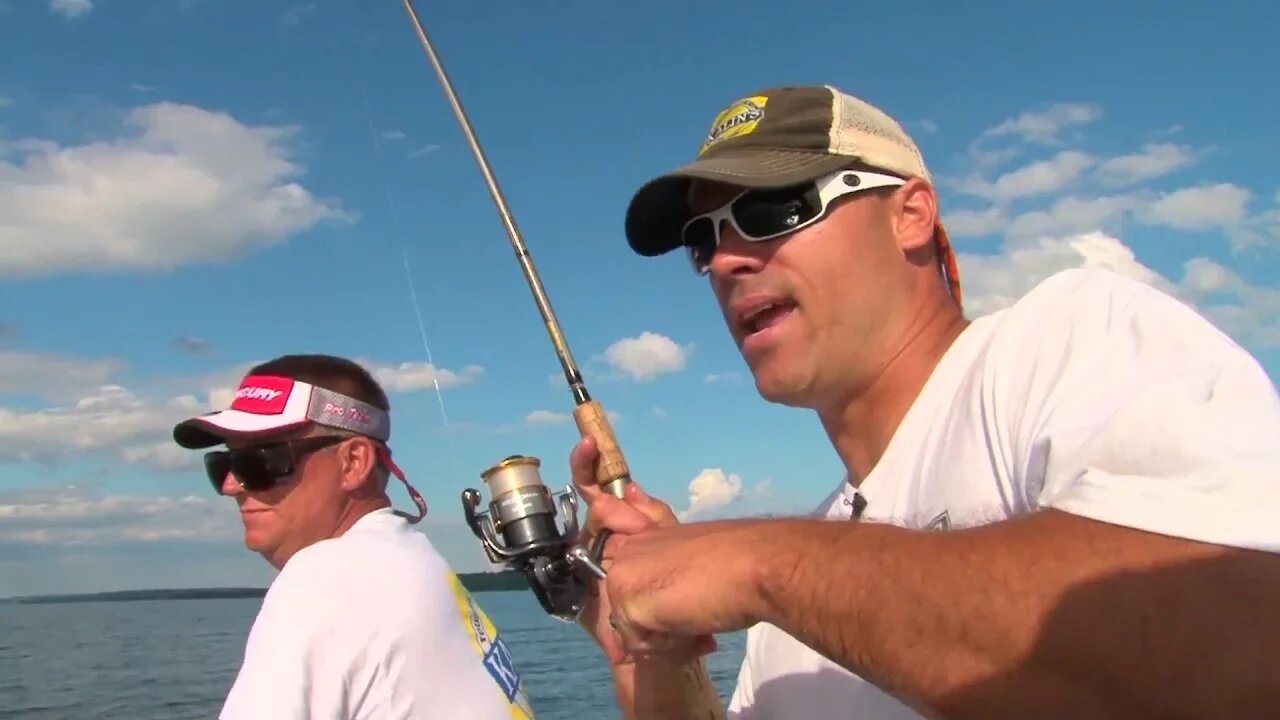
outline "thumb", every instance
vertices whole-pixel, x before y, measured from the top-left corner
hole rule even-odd
[[[588,436],[582,438],[573,448],[569,457],[572,483],[579,494],[586,500],[588,504],[592,504],[603,493],[595,481],[595,463],[598,457],[598,449],[593,438]]]

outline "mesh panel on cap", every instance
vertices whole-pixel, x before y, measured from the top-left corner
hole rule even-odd
[[[833,118],[831,130],[831,153],[858,157],[868,164],[909,176],[917,176],[927,181],[932,182],[920,151],[915,143],[897,121],[878,108],[860,99],[830,87],[834,97]]]

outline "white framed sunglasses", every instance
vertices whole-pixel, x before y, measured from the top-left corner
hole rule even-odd
[[[868,171],[840,170],[814,181],[776,189],[749,189],[740,193],[720,207],[689,219],[682,227],[681,238],[696,274],[705,275],[720,241],[721,223],[728,222],[743,239],[749,242],[764,242],[779,238],[811,225],[824,217],[831,203],[838,198],[863,191],[906,184],[904,179],[890,175]]]

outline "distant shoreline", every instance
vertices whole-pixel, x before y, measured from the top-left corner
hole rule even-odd
[[[38,595],[0,598],[0,604],[52,604],[86,602],[119,602],[161,600],[228,599],[251,599],[264,597],[267,587],[215,587],[211,588],[189,588],[128,590],[87,593]],[[457,573],[465,587],[473,593],[529,589],[528,582],[520,572],[510,570],[497,572]]]

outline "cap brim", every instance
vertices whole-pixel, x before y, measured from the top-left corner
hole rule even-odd
[[[275,435],[306,425],[309,421],[294,422],[281,424],[279,416],[265,416],[233,410],[224,410],[188,419],[176,425],[173,430],[173,439],[178,445],[187,449],[202,449],[221,444],[232,438],[252,438]]]
[[[857,159],[824,153],[793,150],[745,149],[738,151],[726,151],[713,157],[697,160],[647,182],[633,195],[626,212],[625,231],[629,245],[639,255],[653,257],[681,247],[680,231],[684,223],[693,214],[688,204],[688,189],[694,180],[714,181],[752,189],[771,189],[811,181],[852,164]]]

